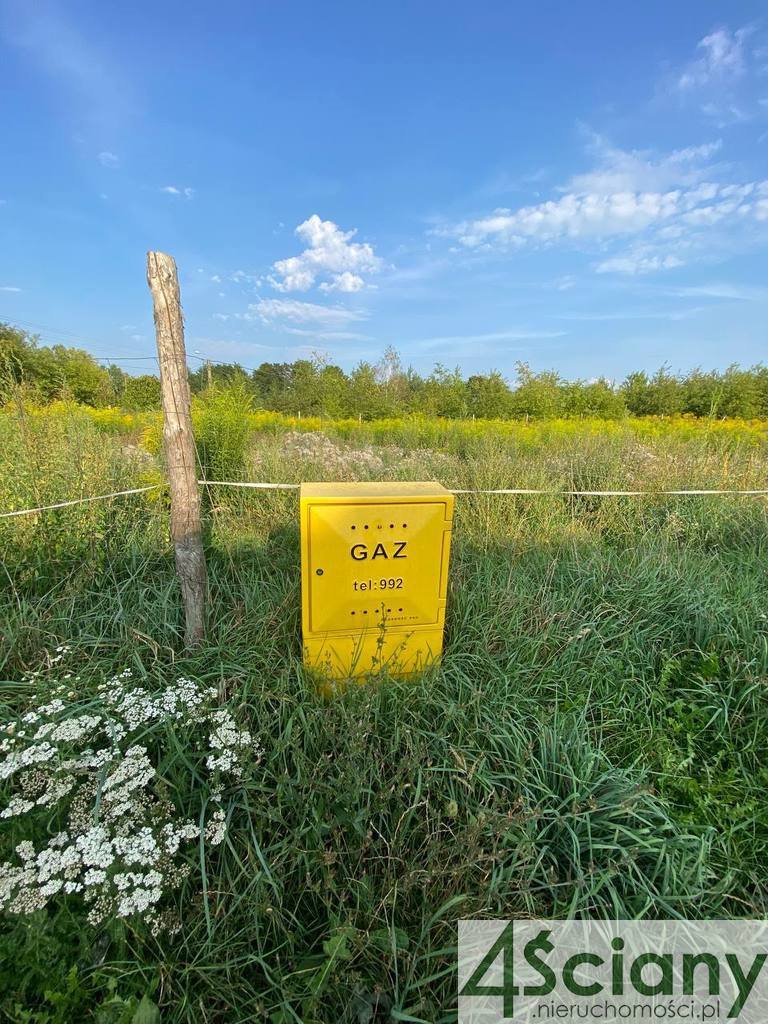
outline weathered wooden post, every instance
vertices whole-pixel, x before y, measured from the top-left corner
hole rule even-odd
[[[173,257],[160,252],[147,252],[147,278],[153,301],[163,409],[163,441],[170,488],[171,510],[171,535],[174,546],[177,572],[180,579],[185,615],[185,647],[192,648],[204,637],[207,573],[202,539],[200,494],[197,481],[197,463],[191,416],[190,397],[177,269]]]

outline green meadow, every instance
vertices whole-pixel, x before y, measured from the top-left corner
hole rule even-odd
[[[203,487],[210,594],[208,639],[194,654],[185,653],[165,490],[0,520],[0,736],[17,737],[30,710],[60,698],[59,718],[103,715],[113,678],[127,669],[149,695],[187,678],[216,691],[220,703],[257,741],[241,775],[212,791],[193,742],[174,719],[147,720],[136,735],[152,754],[157,799],[191,818],[215,798],[227,823],[221,843],[189,842],[177,854],[185,869],[161,903],[176,925],[162,934],[141,911],[91,924],[82,891],[62,891],[29,913],[4,912],[0,932],[0,1020],[22,1024],[80,1021],[165,1024],[449,1022],[456,1014],[456,921],[470,916],[763,917],[768,910],[768,768],[768,505],[765,497],[462,495],[457,498],[444,659],[417,680],[374,678],[331,700],[319,695],[301,665],[298,504],[294,491],[264,492]],[[251,411],[238,391],[217,390],[196,399],[194,415],[201,470],[209,480],[436,479],[451,488],[576,490],[759,489],[768,481],[768,432],[763,421],[664,418],[604,420],[452,421],[414,417],[370,422],[296,419]],[[19,396],[0,409],[0,512],[163,482],[158,415],[59,403],[36,407]],[[0,874],[19,862],[19,843],[41,847],[63,827],[59,802],[0,819]],[[0,805],[5,807],[15,780],[0,773]]]

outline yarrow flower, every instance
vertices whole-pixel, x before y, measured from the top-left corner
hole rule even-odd
[[[224,840],[226,833],[226,815],[222,809],[218,809],[212,816],[206,828],[205,837],[209,844],[213,846],[220,845]]]
[[[184,677],[156,692],[135,683],[129,668],[99,686],[100,708],[83,710],[65,687],[55,689],[53,699],[38,702],[7,728],[0,744],[0,819],[46,814],[45,823],[60,822],[63,827],[39,849],[26,838],[15,846],[16,862],[0,863],[0,907],[18,914],[35,912],[56,896],[79,896],[89,907],[88,920],[95,925],[110,916],[143,916],[155,930],[174,926],[172,916],[161,908],[162,899],[190,873],[182,853],[185,844],[198,841],[212,848],[224,842],[228,820],[221,804],[224,782],[241,777],[245,760],[254,761],[262,752],[249,731],[240,729],[231,711],[217,706],[217,691]],[[168,798],[159,775],[165,724],[186,735],[188,750],[202,752],[201,772],[208,774],[212,814],[199,813],[200,823],[178,813]],[[68,652],[64,646],[56,653],[62,657]]]

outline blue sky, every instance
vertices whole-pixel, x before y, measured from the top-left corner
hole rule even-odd
[[[651,0],[643,4],[591,2],[344,2],[104,3],[0,0],[0,49],[4,152],[0,180],[0,318],[32,327],[45,343],[79,344],[101,357],[151,357],[154,345],[144,261],[147,248],[173,253],[180,268],[189,352],[253,366],[322,352],[345,367],[376,357],[390,344],[422,372],[438,361],[472,374],[494,368],[511,375],[518,359],[574,377],[620,377],[633,368],[716,366],[765,360],[768,305],[768,23],[762,3]]]

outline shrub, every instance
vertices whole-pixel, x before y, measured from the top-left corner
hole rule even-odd
[[[243,477],[251,432],[249,416],[252,410],[252,396],[240,382],[225,388],[213,387],[202,396],[195,398],[193,406],[193,420],[200,461],[203,471],[208,478],[237,480]]]

